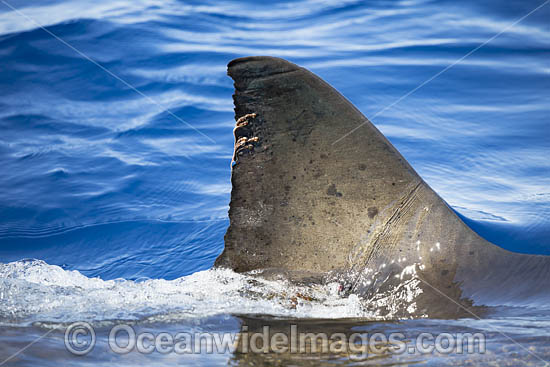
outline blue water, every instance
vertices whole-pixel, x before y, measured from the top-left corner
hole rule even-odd
[[[271,55],[285,58],[315,72],[355,104],[381,130],[426,181],[481,235],[504,248],[523,253],[550,254],[550,4],[546,4],[514,26],[509,26],[544,2],[540,1],[350,1],[228,1],[124,0],[68,1],[0,0],[0,264],[19,261],[3,274],[42,287],[40,292],[53,292],[49,285],[67,286],[56,271],[76,270],[88,278],[139,280],[152,279],[174,280],[210,268],[223,247],[231,185],[230,176],[234,123],[231,79],[226,76],[226,65],[231,59],[251,55]],[[7,306],[16,319],[29,316],[31,321],[49,320],[68,313],[42,308],[16,290]],[[390,108],[384,109],[444,69],[443,73]],[[450,68],[446,68],[504,29],[503,33]],[[30,271],[24,259],[38,259]],[[41,276],[29,280],[35,270]]]

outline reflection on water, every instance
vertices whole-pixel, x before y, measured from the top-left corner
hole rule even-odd
[[[542,360],[550,358],[550,339],[543,329],[550,323],[549,318],[540,318],[536,324],[522,318],[504,318],[490,322],[471,320],[414,320],[395,322],[369,322],[353,319],[328,320],[324,319],[282,319],[262,317],[244,317],[222,316],[202,319],[198,322],[160,323],[141,322],[129,324],[138,336],[147,333],[155,338],[160,335],[211,335],[213,340],[220,340],[226,335],[236,342],[227,346],[224,353],[217,353],[204,342],[201,347],[183,349],[178,354],[170,349],[152,348],[146,343],[147,352],[138,352],[135,346],[128,354],[117,354],[110,349],[108,336],[111,330],[119,324],[95,325],[96,345],[88,355],[79,357],[72,355],[64,348],[64,325],[59,329],[52,329],[53,324],[39,325],[29,328],[4,328],[0,337],[3,347],[3,356],[16,352],[22,347],[42,336],[32,348],[14,358],[9,365],[13,366],[70,364],[75,365],[104,365],[131,366],[150,362],[158,366],[188,365],[201,366],[223,365],[244,366],[351,366],[364,365],[387,366],[415,365],[419,364],[431,366],[451,365],[464,366],[543,366]],[[304,341],[302,350],[299,339],[294,351],[278,349],[283,346],[280,341],[275,351],[262,349],[263,335],[285,334],[291,337],[293,328]],[[249,342],[253,335],[260,335],[254,339],[259,349],[242,353],[244,335]],[[447,341],[461,335],[465,337],[462,350],[458,345],[450,347]],[[125,332],[121,332],[117,339],[120,346],[125,347],[127,340]],[[473,350],[469,351],[466,336],[476,336]],[[324,351],[321,335],[328,335],[330,348]],[[398,342],[386,342],[393,335]]]

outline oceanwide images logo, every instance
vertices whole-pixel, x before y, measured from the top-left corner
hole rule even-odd
[[[79,355],[80,356],[85,355],[92,351],[95,345],[96,341],[96,336],[95,331],[89,323],[85,322],[77,322],[68,326],[65,332],[64,338],[65,346],[69,352],[75,355]]]
[[[155,352],[163,354],[173,353],[180,354],[225,354],[229,353],[282,354],[346,354],[352,359],[363,359],[371,355],[406,354],[475,354],[486,353],[485,335],[481,333],[441,333],[437,334],[423,333],[410,337],[400,333],[346,333],[300,332],[297,325],[291,324],[284,330],[275,330],[270,326],[263,326],[259,332],[250,332],[248,326],[242,325],[240,333],[216,333],[204,332],[198,333],[180,332],[176,333],[162,332],[138,332],[135,327],[128,324],[119,324],[108,330],[107,341],[109,349],[115,354],[126,354],[133,352],[148,354]],[[64,339],[67,350],[75,355],[84,356],[94,349],[96,342],[96,332],[90,324],[85,322],[78,322],[70,325],[66,330]]]

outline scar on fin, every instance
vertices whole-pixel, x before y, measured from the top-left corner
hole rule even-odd
[[[251,113],[241,116],[238,120],[237,118],[236,124],[238,125],[246,121],[247,123],[249,118],[253,118],[257,117],[257,114],[255,113]]]
[[[252,151],[254,147],[254,145],[250,143],[255,143],[259,142],[259,137],[254,137],[250,138],[244,137],[240,137],[237,141],[235,145],[233,158],[231,164],[232,168],[237,161],[238,155],[241,151],[246,150]]]
[[[248,125],[249,123],[249,119],[251,119],[257,117],[257,114],[255,113],[251,113],[242,116],[238,119],[237,119],[235,128],[234,128],[233,132],[235,139],[236,141],[237,139],[237,130]]]

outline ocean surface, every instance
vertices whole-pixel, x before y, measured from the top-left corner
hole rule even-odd
[[[550,360],[550,311],[536,307],[507,308],[482,319],[377,321],[363,309],[357,297],[341,298],[333,288],[306,290],[280,282],[262,282],[224,270],[209,270],[224,247],[223,236],[227,227],[234,120],[231,81],[225,69],[231,59],[251,55],[280,56],[309,69],[340,91],[380,129],[435,191],[479,234],[502,247],[517,252],[550,255],[550,2],[525,0],[495,1],[404,0],[400,1],[305,0],[301,1],[51,0],[0,0],[0,314],[0,366],[177,365],[434,365],[547,365]],[[426,354],[382,355],[358,362],[342,356],[326,355],[282,357],[271,353],[245,356],[232,352],[213,354],[137,353],[118,355],[107,349],[107,329],[122,321],[152,332],[184,332],[237,333],[244,324],[290,322],[320,328],[364,332],[398,330],[412,338],[426,330],[443,334],[467,330],[486,333],[487,351],[482,354]],[[97,330],[97,347],[84,357],[68,353],[63,341],[66,327],[76,321],[86,321]],[[285,296],[310,291],[315,297],[289,303]]]

